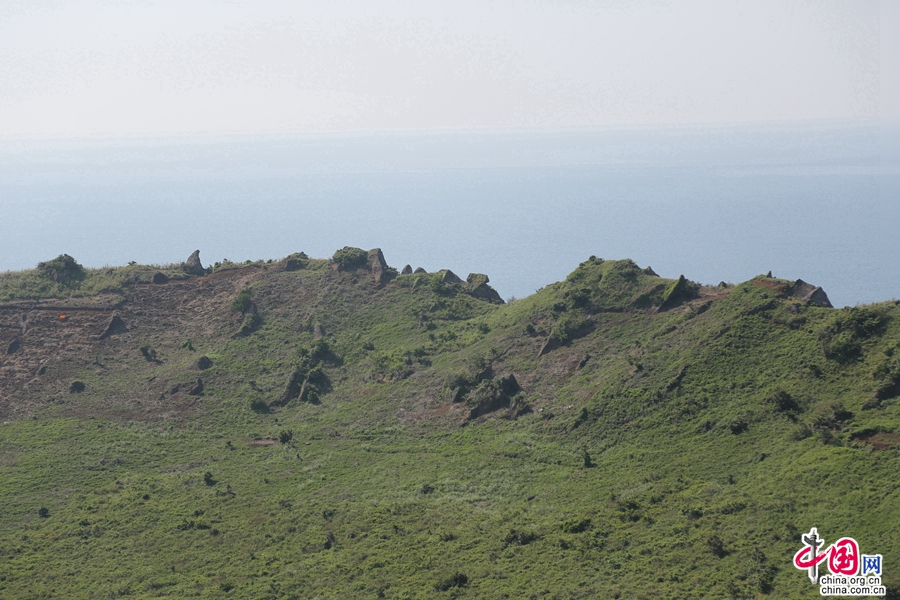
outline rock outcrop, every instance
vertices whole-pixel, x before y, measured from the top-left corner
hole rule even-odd
[[[195,250],[183,265],[183,270],[187,273],[193,275],[201,275],[205,274],[205,270],[199,258],[199,250]]]
[[[204,389],[204,385],[201,379],[199,377],[195,384],[189,389],[188,394],[193,396],[197,396],[201,394]]]
[[[193,368],[197,370],[206,370],[212,366],[212,361],[206,356],[202,356],[194,363]]]
[[[428,272],[423,268],[421,267],[418,267],[414,270],[414,274],[423,274]]]
[[[169,279],[163,272],[158,272],[153,275],[152,280],[152,284],[163,284],[168,283]]]
[[[401,275],[405,275],[412,274],[413,271],[411,265],[407,264],[403,268],[400,273]]]
[[[791,287],[789,294],[807,304],[823,307],[831,308],[833,307],[825,292],[822,288],[805,282],[799,278]]]
[[[446,284],[462,284],[463,282],[458,276],[448,269],[444,269],[439,271],[440,277],[440,282]]]
[[[655,272],[654,272],[652,268],[648,265],[646,269],[643,270],[645,274],[650,276],[659,277],[659,275]]]
[[[117,315],[113,315],[108,322],[104,330],[99,339],[103,340],[113,335],[119,334],[127,332],[127,324]]]
[[[375,248],[368,251],[367,260],[375,281],[376,286],[381,287],[389,280],[388,266],[385,261],[384,256],[380,248]]]
[[[470,273],[466,280],[466,291],[475,298],[487,301],[496,304],[504,304],[503,300],[497,292],[493,288],[488,285],[489,278],[486,274]]]

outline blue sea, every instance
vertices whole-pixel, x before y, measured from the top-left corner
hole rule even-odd
[[[700,283],[740,282],[771,270],[774,276],[822,285],[836,307],[900,298],[900,127],[881,123],[820,123],[559,130],[56,140],[0,140],[0,271],[24,269],[66,252],[87,266],[178,262],[199,248],[202,262],[282,257],[297,250],[322,259],[345,245],[382,249],[390,265],[452,270],[463,278],[470,272],[486,273],[503,298],[522,297],[563,278],[589,256],[632,259],[666,277],[684,276]]]

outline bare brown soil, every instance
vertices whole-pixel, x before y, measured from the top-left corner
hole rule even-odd
[[[900,434],[878,432],[864,437],[854,437],[854,440],[860,442],[874,446],[874,451],[887,450],[900,445]]]
[[[89,405],[98,382],[88,380],[84,393],[69,392],[76,374],[91,368],[101,385],[104,376],[112,374],[126,378],[146,365],[147,360],[140,351],[141,346],[170,343],[172,331],[180,332],[182,339],[199,348],[233,334],[237,328],[230,304],[237,292],[260,276],[261,268],[249,267],[159,284],[135,284],[124,297],[113,295],[65,300],[19,301],[0,304],[0,419],[7,420],[29,416],[37,406],[53,403],[64,404],[63,411],[71,414],[104,412],[102,407]],[[168,379],[130,380],[129,397],[117,399],[116,406],[106,406],[110,417],[120,419],[166,419],[190,412],[197,400],[179,392],[172,394]],[[100,339],[114,313],[124,320],[128,331]],[[18,340],[18,348],[7,354],[13,340]]]

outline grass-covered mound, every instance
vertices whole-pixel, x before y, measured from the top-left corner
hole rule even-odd
[[[628,261],[587,260],[565,280],[507,305],[473,296],[471,284],[445,272],[395,275],[377,286],[365,253],[345,248],[332,259],[254,263],[160,284],[138,281],[117,289],[126,299],[107,311],[29,311],[13,302],[0,312],[0,350],[18,342],[0,366],[0,482],[0,598],[116,598],[386,598],[811,597],[819,592],[791,563],[802,533],[815,525],[829,544],[842,535],[855,537],[865,554],[883,553],[885,582],[898,589],[900,516],[895,480],[900,436],[900,306],[893,302],[840,310],[805,304],[790,295],[790,282],[762,277],[728,288],[704,288],[685,279],[662,279]],[[8,280],[45,281],[41,272],[4,275],[8,298],[24,293]],[[114,312],[124,326],[100,340]],[[45,295],[68,296],[51,287]]]

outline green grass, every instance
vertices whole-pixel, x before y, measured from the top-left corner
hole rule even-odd
[[[691,300],[704,290],[687,282],[650,277],[630,262],[590,259],[563,282],[505,306],[470,298],[461,286],[432,285],[432,275],[405,275],[376,290],[367,271],[333,272],[326,261],[312,261],[293,272],[260,271],[251,289],[262,323],[247,336],[191,334],[195,352],[183,347],[185,331],[163,328],[146,335],[163,360],[156,365],[133,351],[122,368],[72,370],[88,390],[0,428],[0,596],[12,598],[606,598],[808,598],[819,594],[790,562],[802,532],[815,525],[829,543],[841,536],[855,536],[863,552],[885,555],[885,580],[895,591],[900,583],[900,501],[895,474],[900,460],[896,448],[876,452],[853,436],[866,431],[900,432],[897,398],[863,409],[890,374],[900,335],[897,302],[842,311],[799,305],[753,280],[714,300]],[[201,352],[215,365],[202,374],[207,388],[191,410],[172,418],[121,418],[113,407],[126,405],[135,381],[191,382],[198,376],[188,368]],[[514,374],[522,389],[515,397],[534,410],[512,421],[494,414],[468,421],[447,395],[448,380]],[[294,370],[315,367],[328,377],[317,404],[294,401],[265,413],[249,409],[253,399],[270,403],[282,393]],[[331,356],[310,362],[314,324],[323,327]],[[555,331],[560,347],[539,358],[538,350]],[[852,351],[835,354],[833,338],[845,334]],[[291,431],[288,443],[252,445]]]

